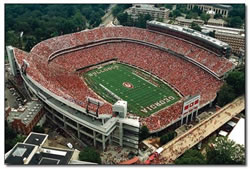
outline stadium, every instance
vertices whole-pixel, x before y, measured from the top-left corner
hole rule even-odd
[[[146,125],[151,133],[158,132],[182,120],[193,118],[195,112],[214,101],[217,92],[223,84],[223,79],[227,72],[232,70],[235,66],[227,58],[231,50],[228,44],[204,35],[200,34],[193,30],[154,21],[149,21],[146,29],[119,26],[111,27],[100,27],[48,39],[39,43],[28,53],[19,49],[9,46],[7,48],[11,69],[13,73],[21,76],[31,96],[36,96],[43,102],[47,112],[46,116],[63,128],[73,133],[78,139],[95,146],[101,145],[104,150],[106,145],[116,143],[122,146],[137,148],[139,140],[138,136],[140,127]],[[197,106],[184,114],[184,103],[196,96],[200,99],[192,103]]]

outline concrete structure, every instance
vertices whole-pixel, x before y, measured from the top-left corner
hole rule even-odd
[[[171,164],[180,156],[187,150],[191,148],[195,145],[197,144],[217,130],[222,126],[229,121],[235,116],[240,113],[245,109],[245,100],[243,96],[236,98],[233,102],[232,102],[226,105],[206,119],[202,121],[193,127],[183,134],[175,138],[166,144],[162,146],[165,150],[160,154],[160,158],[156,162],[155,160],[153,164]],[[244,131],[242,131],[243,135]]]
[[[21,165],[25,164],[32,165],[58,165],[72,164],[71,161],[75,164],[75,161],[78,162],[78,155],[76,160],[74,154],[75,152],[76,154],[78,150],[60,149],[53,147],[48,147],[46,143],[49,135],[45,134],[31,132],[28,137],[27,137],[23,143],[17,143],[10,151],[5,154],[5,164],[10,165]],[[87,161],[87,164],[94,164],[92,163],[88,163]]]
[[[44,123],[45,119],[43,107],[42,103],[39,101],[30,101],[32,102],[28,102],[26,105],[22,106],[17,109],[11,108],[9,112],[5,114],[8,122],[14,130],[20,133],[27,135],[32,131],[33,127],[37,125],[39,122],[39,125],[42,125]]]
[[[140,14],[146,15],[147,14],[151,15],[151,16],[154,20],[161,19],[168,19],[170,11],[170,10],[164,7],[157,8],[153,6],[155,5],[143,4],[134,4],[130,9],[129,7],[128,13],[133,19],[137,19]]]
[[[207,25],[203,25],[205,26],[200,27],[204,30],[213,32],[214,30],[215,34],[215,38],[220,40],[224,42],[229,44],[232,48],[232,52],[236,54],[240,54],[245,51],[245,30],[243,29],[239,29],[226,27]]]
[[[17,73],[14,57],[13,52],[13,48],[11,46],[7,46],[9,47],[6,47],[7,55],[8,53],[8,58],[10,65],[10,67],[11,71],[10,71],[12,75],[16,76],[17,74]]]
[[[207,23],[209,25],[219,26],[223,26],[226,25],[226,21],[225,21],[222,19],[216,19],[210,18]]]
[[[195,19],[186,19],[183,17],[178,17],[174,20],[176,21],[178,25],[183,26],[185,26],[190,27],[192,23],[195,23],[199,25],[204,25],[204,21],[203,20]]]
[[[147,21],[147,28],[156,31],[161,31],[159,32],[170,34],[184,39],[204,47],[212,51],[221,56],[228,57],[231,55],[231,49],[230,45],[218,39],[205,35],[202,33],[189,28],[179,26],[175,25],[167,24],[162,22],[154,21]]]
[[[127,118],[124,112],[121,119],[119,115],[116,117],[112,116],[112,114],[98,114],[90,110],[82,109],[78,109],[76,105],[72,104],[69,106],[66,101],[61,99],[57,96],[36,82],[28,76],[23,71],[21,67],[17,67],[17,72],[21,75],[24,82],[27,86],[28,92],[32,95],[38,97],[43,104],[46,111],[46,117],[50,120],[56,123],[59,127],[75,136],[78,139],[86,143],[95,147],[101,145],[103,150],[105,150],[107,144],[117,143],[121,146],[127,146],[138,149],[139,136],[138,138],[140,125],[138,118],[135,119]],[[24,124],[20,122],[29,119],[25,119],[30,110],[27,111],[18,122],[18,124]],[[9,50],[8,52],[14,56],[13,51]],[[19,125],[13,125],[16,126],[21,126]],[[20,129],[17,127],[18,131]]]
[[[228,15],[229,11],[233,8],[229,5],[213,4],[188,4],[187,7],[188,10],[190,10],[194,8],[196,6],[204,12],[211,11],[211,10],[215,12],[215,14],[220,14],[224,17],[228,17]]]

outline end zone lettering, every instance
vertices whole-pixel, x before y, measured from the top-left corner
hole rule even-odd
[[[151,111],[157,108],[158,107],[159,107],[169,102],[170,101],[176,99],[172,96],[169,96],[159,101],[154,103],[149,106],[145,107],[146,108],[141,109],[141,112],[148,113],[146,112]]]

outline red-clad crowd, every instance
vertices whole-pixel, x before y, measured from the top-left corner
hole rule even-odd
[[[209,73],[190,62],[167,52],[138,43],[121,41],[113,43],[109,42],[77,50],[59,55],[49,62],[48,59],[53,54],[62,50],[70,50],[75,47],[104,39],[111,39],[117,37],[136,40],[143,42],[147,42],[170,49],[176,52],[184,55],[205,66],[212,71],[219,75],[223,74],[232,68],[232,63],[226,59],[215,55],[213,53],[182,40],[173,37],[152,32],[144,29],[125,27],[102,27],[91,30],[79,32],[49,39],[37,44],[30,53],[25,53],[15,48],[15,56],[21,66],[23,58],[29,63],[27,70],[27,74],[38,83],[53,93],[70,101],[75,103],[80,106],[86,108],[86,96],[100,99],[93,91],[86,86],[81,77],[75,70],[82,67],[104,61],[113,58],[118,58],[118,60],[138,67],[155,75],[167,82],[171,87],[176,89],[181,94],[185,96],[201,94],[201,100],[200,104],[203,105],[214,99],[223,82],[218,80]],[[146,124],[151,131],[157,130],[169,124],[173,121],[180,117],[182,109],[182,99],[181,101],[166,108],[146,118],[140,120],[142,124]],[[111,105],[107,103],[99,108],[99,113],[111,113]]]

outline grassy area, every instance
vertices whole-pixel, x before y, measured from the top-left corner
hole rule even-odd
[[[107,101],[113,104],[116,102],[118,97],[128,102],[128,111],[138,115],[144,117],[148,116],[153,113],[178,101],[180,98],[173,90],[164,83],[158,79],[142,71],[126,65],[118,63],[113,63],[115,64],[110,64],[103,67],[91,70],[83,75],[85,80],[90,87],[98,94]]]

